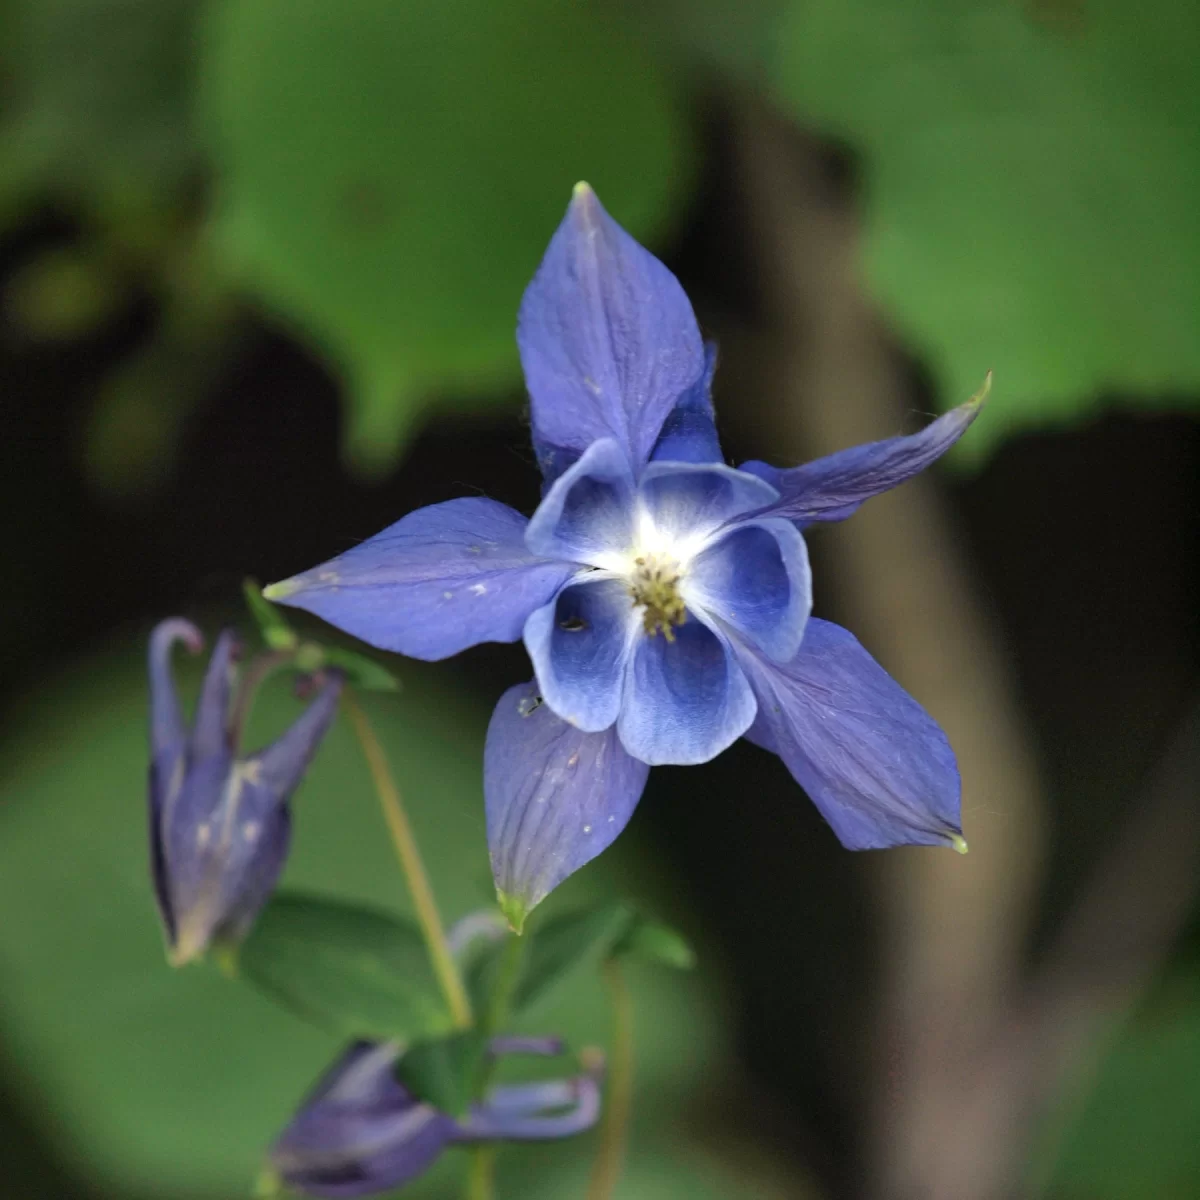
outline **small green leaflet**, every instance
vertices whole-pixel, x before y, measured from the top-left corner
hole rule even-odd
[[[480,1030],[468,1030],[416,1043],[407,1050],[396,1066],[396,1075],[416,1096],[451,1116],[462,1116],[485,1082],[487,1038]]]
[[[251,984],[284,1007],[324,1029],[352,1037],[411,1039],[444,1032],[451,1025],[435,983],[420,933],[412,923],[391,914],[318,896],[283,892],[277,894],[262,913],[250,935],[231,958],[235,977]]]
[[[336,667],[344,672],[350,685],[364,691],[395,691],[399,689],[399,682],[392,673],[373,659],[354,651],[309,640],[302,640],[286,619],[279,607],[266,600],[257,581],[248,578],[243,584],[244,597],[267,647],[276,652],[293,654],[292,667],[305,673],[314,673],[328,667]]]
[[[643,918],[631,906],[620,903],[607,904],[552,916],[524,935],[529,941],[511,1003],[512,1013],[525,1014],[547,1004],[564,984],[581,971],[598,968],[604,960],[614,957],[634,957],[686,970],[695,965],[695,954],[684,938],[666,925]],[[499,966],[508,936],[472,953],[466,968],[467,985],[478,1008],[484,1012],[499,975]]]

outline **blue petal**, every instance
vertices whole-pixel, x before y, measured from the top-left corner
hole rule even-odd
[[[162,840],[162,815],[165,807],[182,784],[187,735],[170,669],[170,653],[176,641],[183,641],[194,655],[203,649],[203,639],[199,630],[191,623],[179,618],[161,622],[151,633],[149,653],[150,717],[151,758],[148,793],[149,836],[152,880],[157,904],[168,942],[174,944],[175,929]]]
[[[199,628],[180,617],[160,622],[151,633],[148,662],[150,693],[150,736],[152,759],[174,760],[183,752],[186,732],[171,672],[170,658],[172,649],[177,642],[183,642],[194,656],[203,649],[203,638]]]
[[[649,767],[631,758],[620,745],[614,729],[598,734],[586,734],[558,718],[546,703],[539,703],[538,687],[531,683],[509,689],[500,700],[490,723],[485,746],[484,781],[488,839],[493,873],[501,904],[513,925],[519,929],[528,913],[565,879],[608,847],[628,823],[645,785]]]
[[[482,1104],[474,1106],[462,1124],[460,1136],[461,1140],[541,1140],[568,1137],[590,1129],[599,1118],[601,1105],[600,1083],[595,1074],[585,1074],[570,1080],[543,1082],[494,1088]]]
[[[634,484],[628,461],[615,440],[605,439],[595,443],[550,487],[525,531],[525,543],[531,553],[547,558],[600,565],[613,555],[627,553],[632,548],[634,525]]]
[[[745,732],[754,719],[756,702],[749,685],[723,638],[690,612],[685,623],[675,628],[673,642],[660,635],[638,638],[628,672],[618,727],[621,743],[632,757],[649,764],[698,764],[712,759]]]
[[[695,607],[731,626],[774,661],[787,662],[798,652],[812,604],[811,577],[806,548],[801,534],[792,523],[780,518],[737,524],[693,560],[683,580],[683,597],[690,608]]]
[[[170,960],[178,965],[203,953],[222,919],[227,901],[222,888],[220,841],[224,831],[219,823],[222,802],[229,788],[234,765],[232,749],[190,761],[177,788],[171,792],[162,810],[160,825],[163,869],[174,927],[170,948]]]
[[[229,759],[209,759],[195,763],[187,773],[177,798],[163,813],[164,859],[177,931],[170,957],[176,966],[202,954],[213,940],[225,935],[234,938],[244,933],[274,886],[285,860],[290,834],[290,822],[281,797],[256,783],[254,775]]]
[[[629,649],[642,623],[624,582],[603,576],[591,582],[585,577],[563,589],[553,602],[531,614],[525,628],[525,641],[543,698],[555,714],[585,732],[599,732],[613,725],[619,711]]]
[[[230,752],[232,743],[229,725],[231,692],[234,679],[234,658],[238,648],[235,634],[229,629],[219,635],[207,668],[196,708],[189,748],[194,759],[212,756],[224,757]]]
[[[531,403],[533,434],[540,459],[553,457],[552,451],[582,451],[599,438],[616,438],[636,471],[646,462],[666,419],[682,395],[700,379],[706,362],[700,334],[688,299],[672,273],[615,223],[588,186],[581,183],[520,306],[517,337]]]
[[[326,681],[298,719],[272,743],[247,759],[246,764],[261,786],[279,796],[289,796],[299,784],[321,741],[335,718],[344,678],[340,671],[332,670],[326,674]]]
[[[696,463],[723,462],[723,457],[715,425],[715,415],[711,397],[711,386],[717,359],[717,346],[710,342],[705,345],[705,370],[696,384],[683,395],[667,418],[651,456],[651,461],[660,460]]]
[[[270,1162],[288,1188],[305,1194],[324,1197],[357,1197],[402,1187],[428,1169],[458,1132],[452,1119],[415,1099],[393,1075],[399,1048],[393,1043],[353,1045],[329,1071],[271,1148]]]
[[[218,754],[190,760],[178,791],[164,808],[162,818],[163,862],[175,925],[171,961],[180,964],[200,955],[213,940],[241,940],[273,891],[286,860],[291,833],[287,803],[336,710],[341,679],[332,677],[292,728],[268,748],[245,761],[235,762],[229,748]]]
[[[563,1038],[554,1036],[532,1035],[504,1035],[492,1038],[488,1044],[488,1053],[492,1060],[514,1055],[544,1057],[553,1057],[562,1055],[566,1049],[566,1044]]]
[[[955,756],[938,724],[865,651],[852,634],[836,625],[810,618],[799,654],[787,665],[770,663],[744,648],[739,656],[759,698],[758,717],[747,737],[778,753],[848,849],[870,849],[906,844],[947,844],[963,850],[960,819],[960,782]]]
[[[223,890],[227,899],[223,916],[214,932],[215,936],[237,942],[244,938],[273,892],[285,864],[290,842],[291,823],[287,803],[300,782],[321,740],[334,720],[343,681],[340,672],[330,672],[327,681],[300,717],[277,741],[237,765],[237,773],[246,780],[237,808],[228,809],[230,822],[241,825],[230,829],[228,856],[223,866]]]
[[[805,524],[818,521],[840,521],[852,515],[866,500],[903,483],[930,465],[956,443],[977,416],[987,392],[987,386],[968,402],[946,413],[917,433],[853,447],[796,468],[779,469],[762,462],[747,462],[740,469],[754,474],[778,488],[781,498],[769,514]]]
[[[415,511],[374,537],[334,559],[293,578],[263,589],[267,598],[308,611],[376,647],[427,660],[446,658],[480,642],[518,640],[528,614],[551,598],[571,572],[569,567],[540,559],[524,545],[525,518],[507,506],[482,498],[462,498]]]
[[[656,530],[675,540],[704,540],[733,518],[763,509],[776,503],[779,497],[775,489],[757,477],[722,464],[697,465],[689,463],[656,462],[648,466],[639,485],[639,501],[651,518]]]

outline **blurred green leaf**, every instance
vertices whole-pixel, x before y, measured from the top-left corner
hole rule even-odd
[[[1200,974],[1173,978],[1159,990],[1157,998],[1118,1032],[1094,1076],[1089,1073],[1084,1103],[1072,1102],[1075,1112],[1053,1168],[1046,1194],[1066,1200],[1144,1200],[1190,1200],[1200,1194]]]
[[[199,158],[191,114],[196,25],[204,0],[29,0],[8,5],[4,59],[8,96],[0,126],[0,165],[21,179],[24,187],[84,193],[117,205],[130,200],[140,204],[161,187],[175,188],[196,168]]]
[[[1200,190],[1200,94],[1195,71],[1200,52],[1200,6],[1188,0],[1133,6],[1122,0],[942,0],[906,5],[887,0],[793,0],[772,70],[776,92],[797,117],[862,152],[866,198],[864,254],[870,281],[902,332],[935,370],[941,401],[949,407],[970,395],[985,369],[997,371],[996,399],[958,454],[979,456],[1016,429],[1085,416],[1104,397],[1137,395],[1142,403],[1192,403],[1200,390],[1200,226],[1195,216]]]
[[[220,173],[218,236],[249,288],[304,329],[340,369],[348,392],[347,449],[355,464],[372,471],[390,466],[412,426],[432,402],[513,390],[520,380],[514,338],[517,304],[566,208],[575,181],[588,178],[617,219],[643,240],[663,231],[689,177],[689,136],[674,85],[647,50],[600,5],[552,0],[340,0],[246,0],[216,6],[202,66],[202,105]]]
[[[448,1029],[451,1025],[429,965],[428,955],[418,929],[410,922],[370,908],[316,896],[280,893],[269,903],[235,957],[237,977],[253,984],[275,1001],[322,1028],[349,1037],[407,1040]]]
[[[510,1003],[511,1011],[524,1014],[535,1013],[554,998],[557,990],[581,975],[596,972],[602,962],[611,956],[627,956],[687,970],[695,965],[695,954],[682,936],[663,924],[643,919],[629,904],[608,902],[551,916],[522,935],[526,942]],[[478,1011],[487,1012],[492,991],[497,986],[507,946],[514,934],[474,946],[466,960],[466,982]]]
[[[126,299],[128,281],[113,270],[113,265],[100,257],[75,248],[62,247],[48,251],[18,270],[8,283],[4,299],[5,315],[30,339],[64,341],[94,333]]]
[[[467,1110],[483,1079],[487,1041],[487,1035],[475,1029],[419,1042],[408,1048],[396,1067],[397,1076],[416,1096],[451,1116],[460,1116]]]
[[[560,987],[578,973],[598,966],[618,942],[632,920],[632,911],[627,905],[610,903],[550,917],[538,926],[532,935],[532,943],[525,956],[521,977],[515,989],[512,1003],[514,1011],[527,1012],[548,1001]]]
[[[696,966],[695,952],[683,936],[665,924],[636,917],[613,948],[612,954],[638,958],[679,969],[690,970]]]
[[[146,496],[173,472],[188,418],[208,394],[237,344],[233,312],[217,285],[198,264],[198,255],[187,253],[162,258],[162,319],[147,343],[117,365],[104,380],[82,435],[82,457],[89,482],[113,498],[128,500]],[[108,244],[108,253],[116,258],[134,251],[132,246]],[[149,248],[141,248],[135,254],[154,254]]]

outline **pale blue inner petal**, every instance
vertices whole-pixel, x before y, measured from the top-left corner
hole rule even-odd
[[[811,576],[803,537],[788,520],[775,519],[736,525],[698,555],[690,564],[683,582],[683,595],[689,606],[698,607],[737,630],[771,659],[786,662],[798,652],[811,605]]]
[[[623,452],[613,440],[607,439],[593,444],[577,462],[555,481],[532,518],[526,532],[526,545],[531,552],[546,558],[597,565],[608,565],[616,555],[628,554],[633,542],[634,494],[632,474]]]
[[[563,589],[553,603],[533,613],[526,625],[525,640],[543,697],[557,715],[585,732],[598,732],[611,726],[619,713],[627,656],[640,619],[625,582],[600,575],[593,583],[585,577]]]
[[[722,638],[690,612],[685,623],[674,628],[670,642],[663,634],[638,637],[629,667],[618,727],[621,742],[632,756],[651,765],[669,764],[686,765],[709,761],[742,735],[755,718],[756,702],[746,679]]]
[[[689,463],[655,462],[646,469],[639,487],[640,506],[649,516],[658,534],[666,539],[687,543],[701,542],[733,518],[770,506],[779,498],[776,490],[762,480],[722,464],[697,465]]]

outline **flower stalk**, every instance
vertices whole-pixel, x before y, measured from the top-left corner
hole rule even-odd
[[[471,1004],[448,946],[445,931],[428,877],[398,788],[393,777],[384,752],[362,707],[350,690],[343,692],[343,704],[366,759],[392,841],[409,889],[434,970],[456,1029],[470,1029],[473,1023]]]
[[[587,1193],[587,1200],[611,1200],[623,1167],[632,1109],[634,1076],[633,1005],[621,964],[617,958],[609,958],[602,967],[609,992],[613,1019],[606,1104],[602,1121],[599,1150],[595,1159]]]

